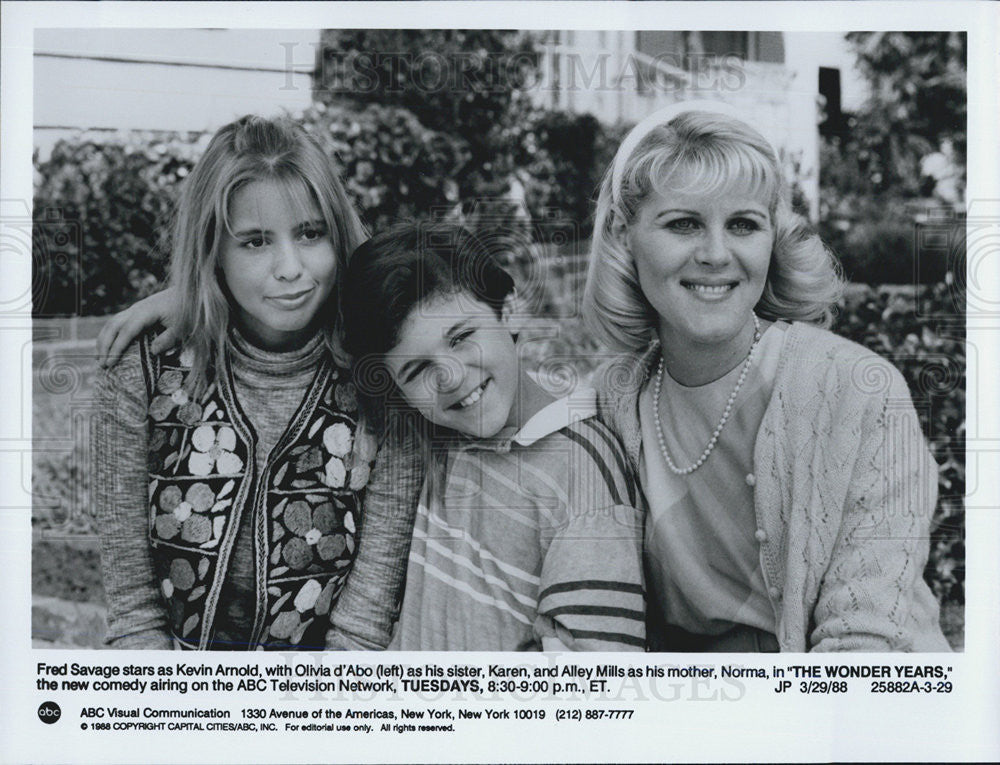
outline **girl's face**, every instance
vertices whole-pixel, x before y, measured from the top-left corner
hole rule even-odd
[[[334,287],[336,275],[336,256],[325,221],[316,203],[310,197],[295,205],[282,185],[268,180],[246,184],[232,196],[229,214],[230,230],[224,233],[221,249],[221,267],[225,282],[235,303],[233,307],[240,328],[251,342],[267,350],[288,350],[302,345],[312,334],[315,328],[314,321]]]
[[[645,199],[624,234],[627,247],[634,260],[641,289],[658,316],[660,339],[678,348],[721,347],[728,343],[736,343],[764,289],[773,245],[773,230],[767,202],[749,191],[734,189],[718,193],[703,194],[692,190],[681,193],[652,191]],[[682,174],[677,178],[679,189],[697,189],[694,176]]]

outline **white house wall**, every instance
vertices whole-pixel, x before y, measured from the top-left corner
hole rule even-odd
[[[697,75],[666,65],[661,70],[661,86],[640,90],[637,84],[635,31],[573,31],[550,33],[545,39],[541,81],[534,91],[536,104],[581,113],[590,113],[609,124],[634,123],[659,108],[684,99],[720,99],[739,106],[785,156],[790,180],[796,180],[807,198],[810,216],[815,220],[818,214],[819,150],[818,120],[818,67],[846,61],[846,46],[836,34],[811,35],[818,39],[795,40],[797,33],[783,34],[787,60],[782,64],[749,61],[718,73]],[[822,59],[810,58],[807,51],[812,45]],[[795,49],[795,59],[790,61],[786,52]]]
[[[81,130],[104,131],[157,130],[211,132],[236,117],[249,112],[269,114],[302,109],[311,102],[311,73],[320,33],[316,30],[92,29],[84,30],[56,29],[36,31],[34,61],[35,90],[34,119],[36,145],[44,155],[58,138]]]

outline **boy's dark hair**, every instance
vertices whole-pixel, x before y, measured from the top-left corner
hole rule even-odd
[[[491,242],[488,236],[474,234],[456,223],[403,222],[395,225],[376,235],[357,248],[351,256],[341,287],[346,350],[358,360],[367,356],[385,354],[397,344],[402,325],[417,306],[432,296],[466,292],[488,305],[501,317],[505,300],[514,292],[514,280],[499,264],[496,258],[503,246],[499,240]]]
[[[512,276],[499,265],[497,256],[506,249],[498,238],[474,234],[456,223],[413,222],[396,223],[358,247],[351,256],[340,286],[345,348],[354,358],[354,379],[363,413],[376,430],[384,427],[389,410],[415,418],[420,433],[428,425],[398,395],[390,374],[382,362],[382,356],[397,344],[402,326],[415,308],[432,296],[465,292],[491,307],[498,317],[502,316],[504,303],[515,287]]]

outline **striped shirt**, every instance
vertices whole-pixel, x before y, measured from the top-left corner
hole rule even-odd
[[[513,437],[455,443],[436,457],[425,482],[415,522],[402,609],[391,649],[403,650],[535,650],[566,647],[575,650],[644,650],[645,640],[641,513],[636,509],[641,499],[616,436],[595,417],[594,394],[589,389],[558,400],[539,411]]]

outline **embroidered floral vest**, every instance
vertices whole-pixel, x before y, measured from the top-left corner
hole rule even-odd
[[[357,409],[355,390],[347,374],[324,359],[293,418],[271,452],[261,474],[257,476],[254,431],[234,395],[232,371],[226,355],[225,367],[198,401],[189,400],[185,388],[191,361],[179,349],[152,356],[148,336],[140,346],[148,397],[150,535],[154,564],[174,637],[183,649],[204,649],[213,647],[213,625],[230,558],[244,513],[251,513],[254,542],[257,599],[250,645],[268,649],[323,649],[330,611],[353,562],[360,491],[367,481],[373,455],[368,438],[355,441]]]

